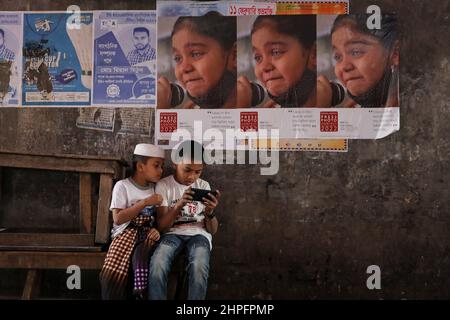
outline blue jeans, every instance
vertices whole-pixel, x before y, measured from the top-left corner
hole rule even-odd
[[[160,242],[153,254],[150,262],[149,279],[149,300],[163,300],[167,299],[167,287],[168,275],[172,267],[172,263],[177,255],[186,247],[188,256],[188,264],[187,269],[189,282],[188,293],[188,300],[201,300],[205,299],[207,288],[207,283],[209,271],[210,247],[208,239],[202,235],[190,236],[184,236],[172,234],[164,234],[161,238]]]

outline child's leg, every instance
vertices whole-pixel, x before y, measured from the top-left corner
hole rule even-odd
[[[181,238],[173,234],[167,234],[163,235],[152,256],[149,269],[149,300],[167,300],[167,287],[168,275],[171,269],[172,263],[174,259],[179,253],[183,247],[183,242]]]
[[[192,237],[187,243],[188,258],[189,262],[188,267],[189,283],[188,296],[188,300],[204,300],[206,295],[207,287],[207,282],[209,273],[210,245],[208,239],[200,234]]]

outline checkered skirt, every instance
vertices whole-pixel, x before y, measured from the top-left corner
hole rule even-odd
[[[127,295],[126,291],[130,275],[132,269],[138,277],[135,281],[135,291],[142,293],[147,288],[148,272],[148,261],[154,242],[147,239],[146,236],[150,229],[151,217],[145,216],[139,216],[132,220],[129,226],[112,241],[106,256],[104,264],[100,273],[100,280],[102,288],[102,299],[124,299]]]

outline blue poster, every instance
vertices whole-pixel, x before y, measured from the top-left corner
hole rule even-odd
[[[156,69],[156,11],[105,11],[94,13],[94,77],[93,104],[134,105],[155,105],[156,101],[155,87]]]
[[[25,13],[24,18],[23,68],[22,97],[23,105],[44,106],[52,105],[65,106],[77,106],[90,105],[91,101],[92,67],[92,13],[83,13],[78,15],[76,24],[74,27],[73,15],[65,13]]]
[[[172,1],[164,1],[158,0],[157,4],[158,16],[161,17],[167,17],[190,16],[202,16],[211,11],[215,11],[220,13],[223,15],[233,15],[233,10],[231,9],[237,5],[237,1],[192,1],[188,0],[178,1],[180,0]]]
[[[0,12],[0,107],[7,106],[15,107],[19,105],[21,69],[22,35],[22,13],[6,12]]]

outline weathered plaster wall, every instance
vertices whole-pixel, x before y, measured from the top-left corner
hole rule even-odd
[[[450,298],[450,198],[448,189],[450,178],[450,141],[448,134],[450,119],[450,41],[450,1],[431,2],[425,1],[362,0],[351,2],[351,12],[362,12],[369,4],[378,4],[385,11],[399,12],[402,37],[400,77],[401,103],[401,130],[385,139],[374,141],[350,141],[349,152],[344,154],[282,152],[280,170],[277,176],[259,176],[259,166],[242,165],[210,166],[203,177],[224,192],[219,211],[220,229],[215,237],[208,298],[238,298],[312,299],[321,298]],[[0,114],[0,149],[8,151],[105,155],[128,157],[135,143],[149,141],[138,136],[96,132],[77,128],[74,123],[79,112],[75,109],[1,109]],[[151,1],[86,2],[80,8],[151,9]],[[0,10],[55,9],[55,1],[9,1],[1,0]],[[373,264],[380,265],[382,272],[382,290],[369,291],[366,287],[366,267]],[[96,297],[97,283],[87,282],[85,296]],[[71,296],[66,290],[49,287],[47,292]],[[37,212],[44,209],[43,199],[34,199]],[[72,1],[58,1],[58,9],[63,9]],[[65,284],[64,275],[55,273],[54,278]],[[1,210],[17,208],[17,215],[22,205],[18,203]],[[96,281],[95,274],[89,281]]]

